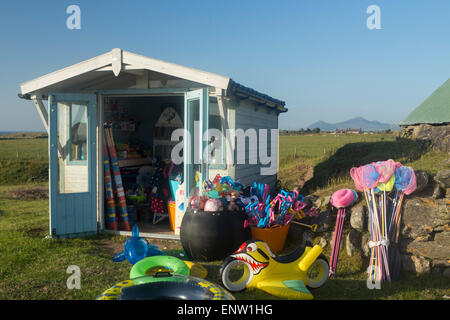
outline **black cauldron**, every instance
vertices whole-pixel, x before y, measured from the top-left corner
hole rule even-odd
[[[209,261],[222,260],[229,255],[236,251],[240,245],[251,238],[251,233],[249,227],[244,228],[244,223],[247,218],[246,213],[241,211],[232,211],[206,212],[188,208],[183,218],[180,230],[180,237],[182,245],[189,259],[200,261]]]

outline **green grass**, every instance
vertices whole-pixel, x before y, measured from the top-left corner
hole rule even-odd
[[[23,184],[31,182],[40,182],[48,180],[48,140],[45,138],[26,138],[8,139],[0,138],[0,185]],[[14,134],[15,137],[20,134]]]
[[[312,164],[316,164],[325,157],[332,155],[340,148],[345,145],[351,143],[362,142],[367,143],[383,141],[395,141],[395,137],[391,134],[386,134],[382,133],[376,134],[339,134],[319,133],[321,134],[299,135],[292,136],[286,135],[280,135],[280,142],[279,153],[280,163],[280,167],[296,161],[296,159],[308,159],[312,161]]]
[[[126,238],[103,234],[85,238],[57,240],[44,238],[48,233],[48,200],[35,200],[25,201],[5,199],[3,196],[6,191],[22,186],[0,186],[0,193],[0,273],[0,299],[94,299],[102,292],[117,282],[127,279],[131,265],[127,262],[115,263],[111,261],[113,254],[107,247],[113,243],[118,244],[120,248]],[[327,281],[324,286],[312,292],[316,299],[440,299],[449,293],[448,284],[438,275],[417,276],[404,273],[401,280],[388,285],[383,285],[382,290],[369,290],[366,286],[364,268],[367,259],[360,256],[348,257],[343,249],[339,257],[338,276]],[[70,275],[65,272],[70,265],[78,265],[81,270],[81,290],[69,290],[65,284]],[[278,299],[255,288],[234,294],[235,298],[240,300],[259,299]],[[202,263],[208,271],[207,280],[217,283],[221,261]],[[298,243],[298,234],[290,233],[284,254],[293,249]],[[167,254],[179,257],[184,250],[180,247],[165,251]],[[326,257],[330,255],[329,245],[325,251]]]
[[[423,170],[433,176],[439,170],[450,167],[449,163],[444,162],[449,156],[444,152],[434,152],[422,147],[414,141],[407,139],[396,139],[395,135],[382,133],[378,134],[359,135],[347,134],[337,135],[321,133],[321,134],[293,136],[280,136],[280,161],[279,178],[282,187],[289,189],[296,187],[303,188],[302,192],[309,193],[328,187],[351,182],[349,172],[352,167],[366,164],[375,161],[386,160],[390,158],[412,167],[416,170]],[[306,175],[308,182],[301,179]]]
[[[44,138],[37,138],[33,139],[29,138],[25,138],[21,139],[0,139],[0,160],[39,160],[48,161],[48,140]]]
[[[86,238],[58,240],[45,238],[48,233],[48,200],[19,201],[0,198],[0,205],[0,276],[0,299],[92,299],[113,284],[127,278],[129,267],[125,264],[116,264],[111,261],[111,254],[104,246],[107,242],[124,240],[120,238],[108,235],[102,235]],[[67,290],[66,282],[69,275],[65,272],[70,265],[78,265],[81,270],[81,290]],[[0,196],[6,191],[16,187],[0,187]]]
[[[48,200],[11,200],[4,197],[6,191],[16,188],[31,188],[38,184],[24,184],[30,176],[32,164],[36,162],[36,168],[47,160],[37,158],[38,152],[46,153],[46,139],[25,139],[21,140],[0,140],[0,154],[5,158],[0,158],[0,184],[10,184],[0,186],[0,289],[0,299],[93,299],[106,289],[120,281],[128,278],[130,267],[128,262],[112,263],[111,244],[122,245],[126,238],[103,234],[86,238],[58,240],[45,238],[48,234]],[[330,195],[332,189],[343,187],[352,187],[353,183],[346,172],[350,165],[392,157],[414,167],[417,170],[424,170],[433,175],[440,169],[450,167],[443,161],[448,157],[446,153],[430,152],[418,149],[412,142],[404,141],[397,142],[392,135],[345,135],[338,137],[320,134],[309,136],[280,136],[280,157],[281,169],[293,175],[301,175],[301,170],[290,170],[300,165],[308,167],[315,174],[314,184],[310,186],[315,192],[324,195]],[[441,276],[433,274],[418,276],[404,272],[399,281],[383,285],[381,290],[367,290],[365,270],[368,259],[358,255],[349,258],[343,248],[339,257],[338,276],[327,281],[324,286],[312,292],[316,299],[440,299],[449,294],[449,282]],[[81,269],[81,290],[67,290],[66,282],[69,275],[65,272],[70,265],[78,265]],[[238,299],[275,299],[277,298],[255,289],[233,294]],[[216,283],[221,261],[203,263],[209,273],[207,279]],[[291,231],[283,254],[293,249],[298,243],[299,234]],[[183,251],[181,245],[177,248],[169,250],[167,254],[179,257]],[[14,141],[24,158],[18,162],[14,147]],[[325,249],[325,256],[330,257],[329,244]],[[293,146],[297,146],[297,155],[293,157]],[[47,185],[46,181],[37,185]]]

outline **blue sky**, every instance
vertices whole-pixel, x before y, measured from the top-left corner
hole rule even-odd
[[[280,117],[280,129],[299,129],[319,120],[337,122],[358,116],[390,123],[398,123],[430,94],[450,77],[450,1],[383,1],[379,0],[315,1],[267,1],[263,0],[191,1],[45,1],[0,1],[0,59],[1,63],[0,84],[1,107],[0,131],[17,130],[44,130],[33,103],[16,98],[20,83],[103,53],[117,47],[148,56],[228,76],[240,83],[285,101],[290,111]],[[81,30],[67,30],[66,25],[66,9],[71,3],[81,7]],[[374,4],[381,8],[381,30],[370,30],[366,27],[367,7]]]

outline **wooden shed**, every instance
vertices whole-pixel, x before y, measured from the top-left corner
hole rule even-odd
[[[104,125],[115,118],[114,139],[126,146],[124,151],[118,150],[120,170],[155,165],[155,157],[166,157],[176,141],[161,139],[180,127],[190,134],[189,140],[185,137],[179,140],[183,147],[181,168],[185,193],[189,194],[195,186],[196,177],[201,181],[213,178],[218,173],[248,185],[255,181],[276,186],[276,172],[264,170],[269,166],[278,166],[278,136],[274,139],[262,129],[278,129],[278,115],[287,111],[284,102],[239,84],[227,77],[143,56],[119,49],[114,50],[21,84],[21,93],[19,97],[33,101],[49,135],[49,145],[50,233],[52,237],[71,237],[95,233],[108,229],[106,223],[104,152],[105,136]],[[212,128],[224,133],[231,132],[243,135],[245,149],[239,149],[237,136],[222,141],[218,159],[206,162],[202,149],[215,141],[195,136],[196,129],[202,132]],[[147,229],[142,226],[143,236],[173,239],[179,238],[177,234],[157,224]],[[134,156],[131,144],[136,137],[145,146],[146,155]],[[194,139],[198,139],[201,148],[194,148]],[[114,231],[128,236],[130,232]],[[273,161],[269,163],[265,155],[270,156]],[[255,152],[265,147],[264,153]],[[236,161],[245,157],[245,163]],[[177,120],[169,124],[172,118]],[[199,161],[190,161],[196,157]],[[172,127],[166,132],[165,127]]]

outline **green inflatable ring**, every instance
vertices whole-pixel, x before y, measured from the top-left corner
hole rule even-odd
[[[153,256],[145,258],[136,263],[132,268],[130,272],[130,279],[134,281],[136,285],[140,284],[142,277],[148,276],[153,274],[157,272],[166,271],[176,274],[180,274],[188,276],[190,275],[190,270],[187,264],[183,261],[175,257],[169,256],[164,256]]]

